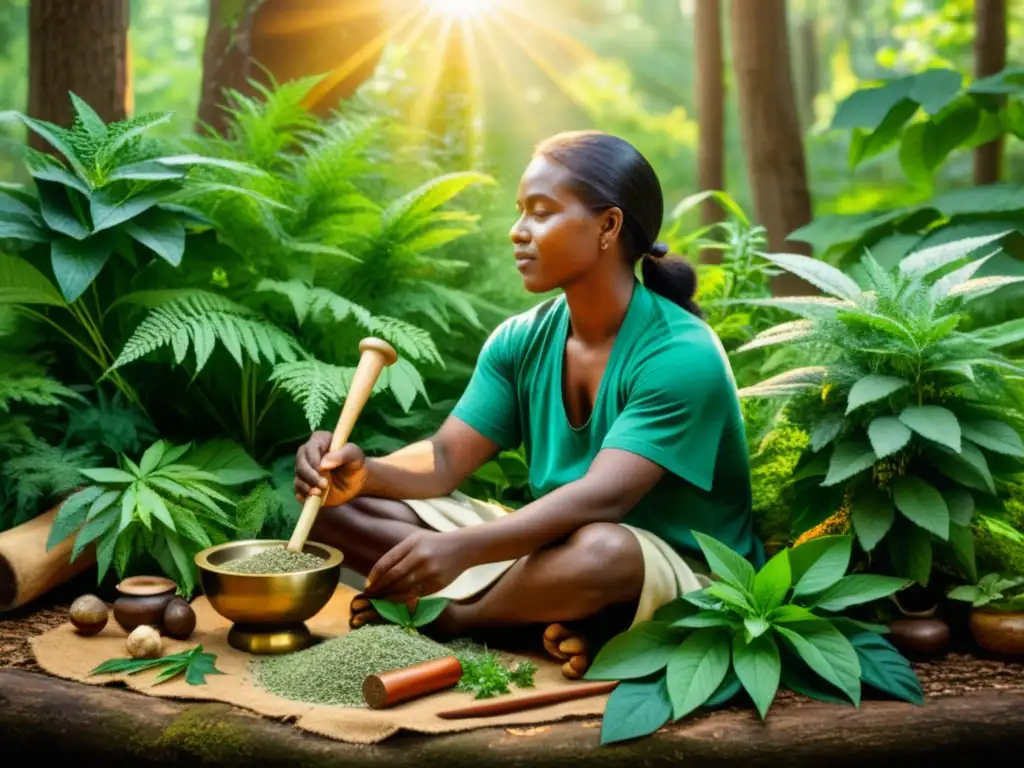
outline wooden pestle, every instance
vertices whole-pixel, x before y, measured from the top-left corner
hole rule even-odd
[[[368,400],[383,368],[397,362],[397,354],[393,347],[385,341],[374,338],[365,338],[359,343],[361,357],[344,402],[337,425],[333,433],[329,451],[336,451],[345,445],[363,408]],[[318,495],[310,494],[304,502],[302,510],[286,548],[293,551],[302,551],[323,501],[327,497],[330,486]]]
[[[619,681],[609,681],[607,682],[591,683],[509,698],[438,712],[437,717],[444,719],[460,719],[497,716],[534,709],[558,703],[612,693]]]
[[[369,706],[376,709],[385,708],[457,685],[462,677],[463,669],[458,659],[452,655],[442,658],[369,676],[364,681],[362,689],[364,699]]]

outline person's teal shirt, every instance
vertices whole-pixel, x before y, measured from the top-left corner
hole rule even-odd
[[[763,550],[752,529],[750,468],[744,426],[730,364],[716,335],[704,321],[636,282],[629,308],[615,340],[588,422],[576,429],[569,423],[563,397],[564,352],[570,327],[568,307],[563,294],[503,322],[486,341],[469,384],[452,414],[505,449],[525,448],[531,491],[536,499],[584,476],[601,449],[621,449],[644,457],[668,470],[665,476],[622,521],[658,535],[683,555],[702,557],[691,531],[709,534],[759,566],[764,560]]]

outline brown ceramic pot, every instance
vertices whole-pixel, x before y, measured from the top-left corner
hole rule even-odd
[[[970,628],[975,640],[980,647],[989,652],[1005,656],[1024,657],[1024,611],[1001,611],[974,609],[971,613]]]
[[[166,606],[174,596],[176,585],[173,581],[164,577],[150,576],[135,576],[124,580],[115,587],[120,594],[113,604],[113,614],[116,621],[126,632],[130,632],[140,625],[150,625],[160,629]]]
[[[942,654],[948,649],[950,641],[950,628],[945,621],[935,618],[905,618],[892,621],[888,625],[890,631],[887,637],[898,649],[908,655],[921,656],[932,656]]]

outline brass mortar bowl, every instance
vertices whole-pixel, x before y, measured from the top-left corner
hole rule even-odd
[[[253,654],[282,654],[301,650],[314,644],[315,639],[305,623],[325,606],[334,594],[339,582],[343,555],[338,549],[315,542],[307,542],[302,551],[324,558],[323,565],[315,569],[283,574],[250,574],[236,573],[223,568],[228,562],[254,555],[264,550],[288,545],[286,540],[245,540],[225,543],[202,550],[195,557],[203,591],[214,610],[233,623],[228,635],[228,643],[236,649]]]

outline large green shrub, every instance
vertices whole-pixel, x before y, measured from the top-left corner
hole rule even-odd
[[[1024,338],[1024,320],[970,331],[959,331],[967,304],[1023,277],[973,277],[988,257],[975,258],[980,249],[995,250],[998,235],[964,240],[912,253],[892,273],[885,270],[868,254],[862,260],[866,286],[821,261],[789,254],[767,254],[764,258],[819,287],[827,296],[765,299],[760,302],[788,310],[801,317],[761,332],[745,349],[784,344],[801,349],[810,365],[801,366],[740,391],[743,397],[785,398],[787,419],[809,432],[810,444],[795,473],[793,531],[852,529],[863,550],[898,574],[927,584],[936,549],[967,575],[974,578],[975,562],[971,525],[976,510],[999,507],[1000,483],[1019,471],[1024,448],[1019,432],[1024,423],[1017,402],[1023,369],[998,351]]]

